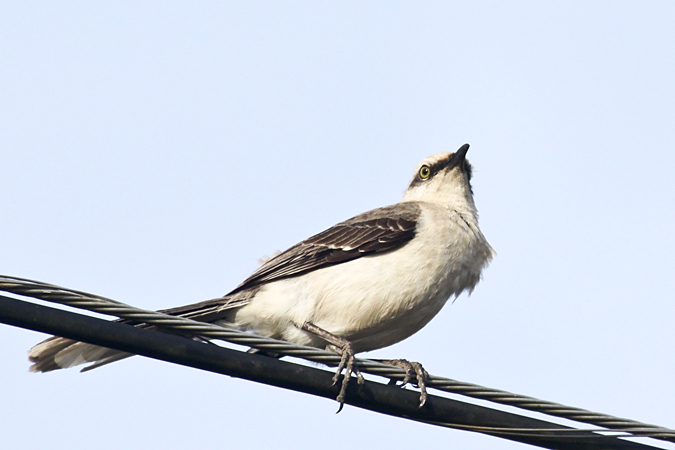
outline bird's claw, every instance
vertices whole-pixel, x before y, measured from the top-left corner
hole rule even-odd
[[[345,343],[341,346],[333,345],[329,345],[328,349],[341,355],[341,359],[333,379],[333,385],[336,385],[344,368],[344,373],[340,391],[336,399],[339,404],[338,414],[343,409],[347,387],[352,374],[353,372],[357,377],[357,381],[360,386],[365,383],[364,377],[358,368],[355,363],[355,357],[350,343]]]
[[[419,362],[411,362],[404,359],[397,359],[395,360],[383,360],[382,363],[387,364],[401,368],[405,370],[405,376],[401,382],[401,386],[404,386],[412,380],[414,372],[417,386],[420,388],[420,401],[419,408],[422,408],[426,402],[427,398],[426,381],[430,375],[428,373]],[[396,380],[392,379],[389,384],[396,384]]]

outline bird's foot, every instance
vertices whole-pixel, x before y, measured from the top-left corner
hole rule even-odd
[[[333,385],[336,385],[343,370],[344,374],[339,394],[336,399],[339,403],[338,414],[343,408],[348,384],[352,374],[356,375],[358,384],[362,386],[365,382],[363,375],[355,364],[355,358],[351,343],[347,340],[331,333],[309,322],[305,322],[300,328],[320,337],[330,344],[325,348],[341,355],[341,359],[333,379]]]
[[[345,343],[341,345],[337,345],[331,344],[327,346],[328,350],[333,351],[341,355],[341,360],[339,365],[333,378],[333,385],[336,385],[344,368],[344,373],[340,391],[336,399],[340,405],[337,414],[343,409],[347,387],[352,374],[352,373],[356,375],[358,384],[361,385],[365,383],[363,375],[355,364],[355,357],[350,343],[345,341]]]
[[[398,359],[394,360],[380,360],[382,363],[394,366],[399,367],[405,370],[406,374],[400,386],[404,386],[412,380],[414,374],[415,382],[421,391],[420,398],[420,403],[419,408],[423,407],[426,402],[427,398],[426,381],[429,375],[420,363],[416,362],[411,362],[404,359]],[[390,384],[395,384],[397,380],[391,379]]]

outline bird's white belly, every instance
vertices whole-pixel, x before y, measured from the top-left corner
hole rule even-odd
[[[473,234],[445,208],[436,210],[432,208],[420,217],[419,231],[415,238],[401,248],[391,252],[363,257],[344,263],[320,269],[301,276],[273,282],[264,286],[249,303],[237,312],[235,320],[237,324],[262,334],[302,344],[322,347],[326,345],[322,339],[298,328],[305,322],[310,322],[325,330],[349,340],[357,353],[389,346],[410,336],[427,324],[440,310],[449,298],[475,286],[487,259],[476,258],[475,245],[482,246]]]

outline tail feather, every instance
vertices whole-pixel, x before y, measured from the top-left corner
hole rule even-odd
[[[96,367],[100,366],[99,362],[107,361],[112,358],[116,361],[133,355],[128,353],[102,347],[56,336],[48,339],[34,346],[29,352],[29,360],[34,363],[28,368],[32,372],[47,372],[60,369],[72,367],[90,362],[97,362]]]
[[[81,370],[86,371],[132,356],[132,354],[57,336],[53,336],[39,343],[29,350],[29,359],[33,364],[28,368],[32,372],[45,372],[72,367],[92,362],[92,364]],[[166,314],[185,317],[195,320],[207,322],[223,321],[232,322],[235,310],[248,303],[254,293],[242,293],[229,297],[225,297],[195,304],[161,311]],[[144,324],[139,324],[135,326],[144,326]]]
[[[59,352],[71,346],[77,342],[73,340],[55,336],[53,336],[39,343],[29,350],[29,360],[34,363],[29,369],[32,372],[47,372],[63,368],[58,365],[55,359]]]
[[[86,372],[102,366],[133,356],[135,354],[120,352],[116,352],[116,353],[104,358],[100,359],[86,367],[80,370],[80,372]]]

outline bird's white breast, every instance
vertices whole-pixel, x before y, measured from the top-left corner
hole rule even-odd
[[[258,292],[249,304],[238,311],[235,320],[241,327],[253,329],[262,334],[302,344],[322,347],[326,344],[321,339],[297,328],[307,321],[352,342],[355,352],[366,351],[391,345],[414,334],[434,317],[450,297],[467,289],[472,290],[480,278],[480,272],[492,256],[492,250],[476,226],[472,227],[456,211],[433,204],[423,204],[414,238],[401,248],[385,253],[366,256],[344,263],[324,268],[296,277],[270,283]]]

